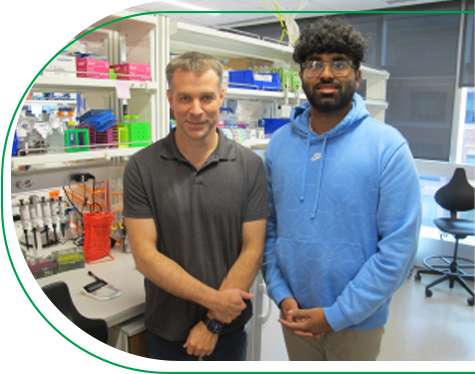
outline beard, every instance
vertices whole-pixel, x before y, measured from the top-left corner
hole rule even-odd
[[[311,106],[316,110],[320,112],[329,113],[338,111],[348,107],[352,100],[357,88],[356,85],[356,81],[352,81],[345,87],[338,83],[334,82],[333,83],[319,82],[311,86],[304,83],[302,87]],[[318,92],[319,84],[331,84],[338,90],[334,93],[330,94],[323,94]]]

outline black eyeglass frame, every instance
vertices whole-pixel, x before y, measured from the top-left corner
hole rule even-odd
[[[336,63],[343,62],[348,63],[355,71],[359,70],[357,66],[351,62],[345,59],[346,60],[337,60],[329,62],[324,62],[317,60],[312,60],[301,63],[300,67],[303,72],[307,67],[308,64],[321,63],[323,64],[323,67],[320,72],[317,76],[320,76],[324,70],[325,69],[325,65],[328,65],[333,75],[337,76],[334,71],[334,67],[331,65]],[[342,77],[347,76],[345,75],[338,75]]]

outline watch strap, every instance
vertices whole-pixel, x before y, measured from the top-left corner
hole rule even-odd
[[[219,321],[213,320],[205,316],[202,321],[207,327],[210,332],[217,334],[222,330],[223,326]]]

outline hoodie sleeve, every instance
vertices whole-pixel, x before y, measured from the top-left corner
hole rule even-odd
[[[379,240],[377,252],[368,258],[366,262],[355,277],[345,288],[334,304],[323,309],[329,324],[337,331],[359,323],[371,316],[379,308],[392,297],[394,293],[402,284],[407,277],[413,265],[418,243],[420,227],[421,210],[419,178],[408,146],[405,141],[394,153],[385,164],[381,165],[380,186],[379,192],[380,198],[376,216]]]
[[[285,298],[293,297],[292,293],[286,281],[278,264],[276,256],[277,226],[277,222],[272,185],[272,141],[267,148],[265,163],[267,177],[269,204],[270,215],[267,222],[266,241],[265,246],[263,263],[262,268],[262,272],[266,283],[267,293],[274,301],[278,306]]]

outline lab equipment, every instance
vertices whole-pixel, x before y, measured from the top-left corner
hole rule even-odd
[[[122,290],[114,286],[109,284],[104,280],[99,278],[90,271],[89,270],[88,275],[92,276],[95,280],[95,281],[86,285],[82,288],[82,292],[86,295],[100,301],[104,301],[112,299],[122,295]]]
[[[28,199],[30,200],[29,209],[30,215],[33,234],[34,243],[34,247],[37,251],[41,251],[42,247],[41,232],[41,220],[39,215],[38,204],[37,196],[32,196]]]
[[[43,223],[45,232],[46,242],[46,246],[50,245],[51,243],[50,239],[49,238],[49,234],[50,226],[52,225],[51,212],[50,202],[44,197],[42,197],[41,205],[43,218]]]
[[[30,216],[29,209],[28,205],[25,205],[23,199],[20,199],[20,212],[22,227],[24,233],[26,246],[26,248],[28,251],[30,246],[28,238],[30,230],[32,229]]]

